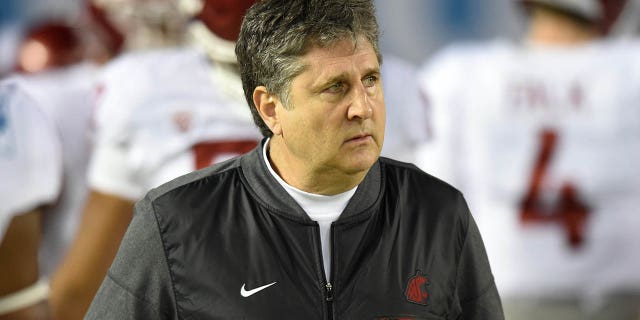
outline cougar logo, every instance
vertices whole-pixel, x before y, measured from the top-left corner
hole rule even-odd
[[[429,295],[427,291],[428,279],[417,270],[415,275],[409,279],[407,287],[405,293],[406,299],[410,302],[422,305],[427,305],[427,299]]]
[[[179,111],[173,114],[173,122],[176,127],[181,133],[185,133],[189,131],[191,129],[193,120],[193,116],[190,112],[186,111]]]

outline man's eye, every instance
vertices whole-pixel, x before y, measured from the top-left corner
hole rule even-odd
[[[344,88],[344,84],[339,82],[333,84],[326,89],[325,88],[325,92],[330,93],[338,93],[342,92]]]
[[[364,78],[363,83],[365,86],[366,87],[371,87],[375,85],[378,81],[378,77],[374,75],[371,75]]]

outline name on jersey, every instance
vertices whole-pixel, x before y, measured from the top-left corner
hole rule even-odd
[[[583,111],[585,108],[586,96],[586,91],[580,83],[576,82],[565,84],[551,84],[540,81],[532,80],[519,80],[510,82],[507,86],[506,91],[508,100],[507,105],[515,109],[516,111],[529,112],[571,113]]]

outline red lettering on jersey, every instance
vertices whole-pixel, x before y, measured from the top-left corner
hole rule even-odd
[[[520,110],[541,110],[576,111],[581,110],[584,104],[586,94],[585,91],[579,82],[574,82],[568,87],[548,87],[542,82],[532,80],[527,81],[522,81],[510,84],[508,91],[510,101],[508,105],[518,108]]]
[[[428,294],[426,288],[428,281],[426,277],[420,274],[419,269],[414,276],[410,278],[405,292],[405,295],[408,301],[426,306],[427,302]]]
[[[219,156],[224,155],[232,155],[236,156],[241,155],[253,149],[259,143],[254,140],[243,140],[239,141],[228,141],[206,142],[200,143],[192,147],[195,157],[195,168],[200,169],[204,168],[212,164],[217,162]]]
[[[536,107],[548,107],[549,103],[549,99],[548,94],[544,86],[537,84],[538,85],[533,85],[527,88],[525,88],[526,92],[527,102],[529,106]]]
[[[521,202],[521,209],[520,216],[521,220],[524,224],[537,223],[557,223],[563,226],[567,234],[567,241],[571,248],[577,249],[583,244],[585,227],[589,212],[589,207],[579,199],[578,193],[576,187],[570,182],[565,182],[562,186],[559,197],[552,203],[548,203],[541,200],[541,194],[543,190],[543,182],[548,167],[556,147],[557,139],[557,135],[554,131],[548,130],[544,130],[541,136],[541,146],[530,181],[527,193]]]
[[[509,104],[520,109],[528,108],[532,109],[537,108],[546,108],[549,106],[550,100],[549,94],[543,85],[535,81],[520,81],[510,84],[508,91],[511,100]]]

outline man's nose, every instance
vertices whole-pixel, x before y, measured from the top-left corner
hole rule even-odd
[[[354,90],[353,94],[353,98],[349,107],[348,114],[348,119],[352,120],[356,118],[367,119],[371,117],[373,112],[370,98],[367,94],[366,89],[362,84]]]

